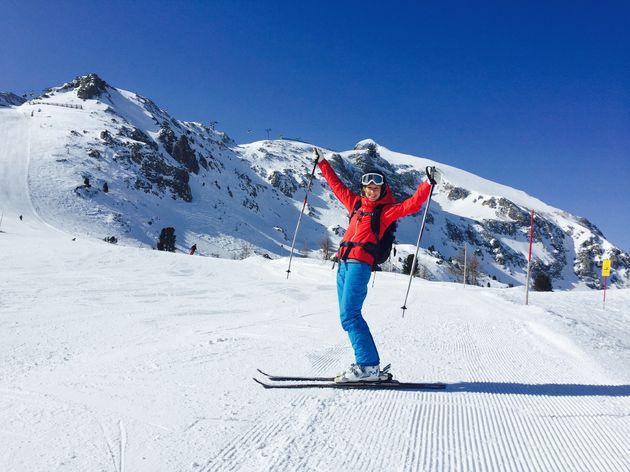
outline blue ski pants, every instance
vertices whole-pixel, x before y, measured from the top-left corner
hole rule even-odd
[[[341,324],[344,330],[348,333],[350,341],[354,350],[356,364],[364,366],[378,365],[380,361],[376,346],[367,324],[362,315],[362,307],[367,295],[368,285],[371,275],[371,268],[368,264],[361,262],[354,262],[340,261],[337,277],[337,290],[339,303]]]

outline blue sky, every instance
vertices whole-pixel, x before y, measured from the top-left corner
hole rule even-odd
[[[613,243],[630,252],[630,3],[610,1],[524,2],[228,1],[143,1],[125,2],[0,0],[3,40],[0,45],[0,90],[21,93],[61,84],[77,76],[94,71],[112,85],[146,95],[179,119],[205,122],[218,121],[217,127],[241,143],[267,138],[267,134],[300,139],[333,149],[348,150],[360,139],[371,138],[390,149],[433,159],[525,191],[552,205],[592,220]]]

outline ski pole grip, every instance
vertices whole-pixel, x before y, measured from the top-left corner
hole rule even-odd
[[[434,166],[427,166],[425,170],[429,181],[432,186],[435,186],[436,184],[433,174],[434,174],[435,168]]]
[[[323,161],[323,156],[321,152],[318,148],[314,147],[313,149],[315,156],[314,163],[315,169],[321,158]]]

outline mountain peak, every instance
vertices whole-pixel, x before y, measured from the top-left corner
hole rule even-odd
[[[91,73],[86,75],[77,77],[71,82],[64,84],[61,90],[68,90],[75,89],[78,97],[84,100],[100,97],[102,93],[106,92],[109,85],[95,73]]]
[[[355,150],[367,150],[373,152],[377,151],[376,150],[379,145],[372,139],[367,138],[369,139],[366,139],[362,140],[355,144],[354,149]]]

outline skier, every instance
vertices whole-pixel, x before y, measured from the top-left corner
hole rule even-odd
[[[190,249],[189,254],[190,255],[194,255],[197,249],[197,248],[196,244],[193,244]]]
[[[383,173],[379,171],[366,172],[361,179],[361,196],[355,194],[344,185],[323,155],[320,149],[314,148],[313,153],[321,172],[335,195],[351,215],[350,221],[337,254],[339,265],[337,275],[337,289],[341,322],[342,327],[348,334],[355,356],[355,361],[346,370],[335,377],[335,382],[378,381],[388,378],[380,372],[380,358],[374,341],[367,324],[362,315],[362,307],[367,294],[368,285],[374,260],[372,253],[377,241],[371,226],[371,217],[377,205],[384,205],[380,215],[380,229],[379,240],[387,228],[397,219],[418,212],[430,193],[431,184],[436,185],[442,176],[436,168],[433,175],[429,175],[429,180],[420,184],[414,195],[400,203],[396,203],[391,190]],[[354,212],[355,205],[360,201],[360,207]]]

